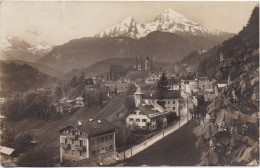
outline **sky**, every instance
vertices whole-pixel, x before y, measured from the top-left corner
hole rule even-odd
[[[151,2],[137,1],[124,1],[118,2],[112,1],[108,2],[80,1],[75,2],[67,1],[9,1],[4,0],[0,5],[0,37],[13,36],[17,36],[33,44],[45,43],[51,45],[60,45],[74,39],[93,36],[103,29],[108,28],[118,23],[128,16],[133,16],[135,21],[144,23],[153,21],[155,17],[162,13],[164,9],[171,8],[177,12],[183,14],[186,18],[198,23],[208,28],[221,30],[227,32],[238,33],[247,22],[253,9],[258,3],[258,1],[234,1],[230,2],[226,1],[217,1],[219,2],[202,1],[198,2],[194,1],[190,2],[170,1]]]

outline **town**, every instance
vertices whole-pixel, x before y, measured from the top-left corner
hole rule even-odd
[[[8,167],[55,167],[160,166],[254,166],[259,165],[259,42],[257,32],[259,36],[259,6],[256,5],[246,26],[236,34],[221,32],[227,36],[219,39],[220,35],[210,39],[215,32],[203,27],[203,32],[200,25],[188,20],[173,10],[168,8],[152,22],[145,25],[134,22],[132,17],[127,18],[111,29],[107,29],[92,37],[73,40],[49,50],[39,60],[30,62],[28,56],[21,60],[1,58],[0,63],[1,90],[0,100],[1,144],[0,148],[1,158],[1,166]],[[173,34],[174,24],[165,29],[165,25],[171,19],[179,24]],[[2,51],[11,55],[17,51],[9,46]],[[6,38],[15,42],[12,46],[24,41],[14,38]],[[122,33],[120,29],[130,26],[127,34]],[[212,33],[210,35],[195,37],[202,32]],[[157,25],[155,32],[148,26]],[[177,34],[181,32],[193,33],[190,35]],[[85,52],[84,47],[88,52],[92,52],[91,58]],[[191,24],[188,32],[185,24]],[[165,43],[170,41],[171,45],[166,47]],[[203,42],[202,37],[211,42]],[[33,51],[33,45],[29,51]],[[188,38],[190,42],[185,43]]]

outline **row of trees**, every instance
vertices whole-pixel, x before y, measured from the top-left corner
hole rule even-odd
[[[30,91],[23,94],[17,94],[7,99],[7,101],[1,106],[1,110],[6,117],[11,121],[16,121],[21,119],[25,117],[33,117],[46,120],[52,117],[56,114],[55,112],[55,108],[52,103],[53,101],[50,92],[47,91],[35,92]]]

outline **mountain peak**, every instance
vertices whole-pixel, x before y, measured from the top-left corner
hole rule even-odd
[[[135,22],[132,16],[130,16],[126,18],[118,24],[110,28],[103,30],[98,34],[95,36],[100,38],[105,37],[109,37],[126,36],[130,37],[134,39],[139,39],[146,36],[147,35],[152,32],[157,31],[173,33],[181,34],[185,34],[199,36],[220,36],[224,33],[222,31],[214,30],[209,29],[199,24],[188,19],[183,15],[177,12],[170,8],[166,9],[164,9],[162,13],[158,16],[155,18],[153,22],[141,24]]]

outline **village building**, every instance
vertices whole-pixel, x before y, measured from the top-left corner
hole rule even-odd
[[[149,74],[145,79],[145,84],[156,84],[160,79],[159,75],[158,75],[153,72]]]
[[[126,120],[126,124],[131,127],[137,127],[137,128],[153,130],[157,128],[158,126],[158,122],[162,122],[162,123],[165,127],[167,124],[167,116],[168,112],[164,111],[166,110],[164,109],[158,105],[157,106],[154,104],[143,104],[143,105],[136,107],[136,108],[132,113],[127,116]]]
[[[84,98],[80,96],[81,97],[77,97],[75,100],[75,107],[83,107],[84,105]]]
[[[60,134],[60,162],[68,161],[69,162],[74,162],[98,156],[104,153],[109,153],[113,154],[116,150],[115,139],[115,126],[111,123],[104,119],[100,120],[94,120],[90,119],[89,121],[80,122],[73,124],[69,124],[58,131]]]
[[[166,102],[165,103],[165,111],[170,112],[175,112],[178,117],[179,113],[179,105],[180,91],[176,90],[172,90],[174,91],[168,91],[165,97],[162,101]],[[155,104],[156,106],[158,99],[159,101],[158,96],[156,92],[156,90],[147,90],[142,92],[144,93],[140,96],[139,96],[145,104]],[[136,98],[138,98],[137,96]]]
[[[15,149],[4,146],[0,146],[0,156],[1,154],[0,158],[1,166],[8,167],[17,167],[17,165],[15,163],[13,157],[15,156],[13,156]]]
[[[87,90],[93,87],[94,85],[94,80],[91,78],[87,78],[89,79],[84,79],[83,81],[85,85]]]
[[[125,94],[128,88],[128,86],[129,84],[125,82],[117,82],[116,84],[116,88],[117,94],[121,95]]]
[[[169,79],[168,86],[168,90],[180,90],[180,88],[179,83],[175,81],[170,81]]]
[[[110,81],[116,81],[125,76],[126,72],[126,70],[120,65],[111,65],[109,68],[107,75],[107,80]]]

